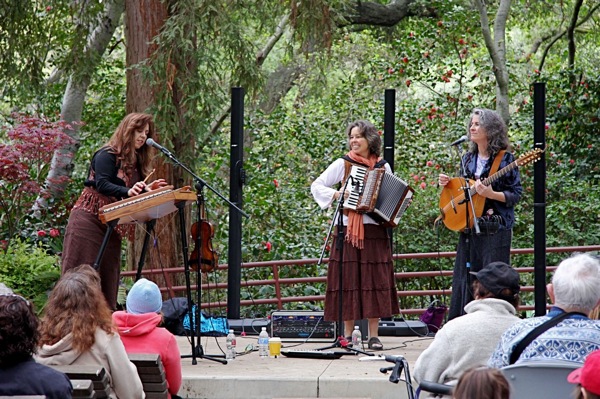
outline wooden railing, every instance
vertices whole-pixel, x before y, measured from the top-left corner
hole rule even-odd
[[[263,262],[250,262],[241,264],[243,269],[270,268],[273,278],[268,280],[250,280],[241,282],[241,287],[262,286],[273,286],[275,294],[273,298],[257,298],[240,301],[240,307],[246,307],[258,305],[273,305],[282,310],[287,303],[316,302],[324,301],[324,294],[316,295],[286,297],[282,296],[282,287],[287,285],[325,283],[326,276],[293,278],[281,278],[279,271],[281,267],[290,266],[303,266],[314,265],[318,264],[318,259],[302,259],[300,260],[287,260]],[[170,297],[181,296],[186,292],[186,285],[173,285],[174,275],[184,273],[184,267],[173,267],[175,268],[151,269],[143,269],[142,275],[151,279],[156,280],[152,277],[163,276],[166,283],[160,290],[168,292]],[[396,280],[429,278],[436,277],[452,277],[452,270],[433,270],[431,271],[403,272],[395,273]],[[439,289],[413,290],[398,290],[398,297],[413,297],[448,296],[452,293],[450,286]],[[456,252],[437,252],[429,253],[396,254],[394,260],[438,259],[443,258],[452,258],[456,257]],[[572,253],[579,252],[595,252],[600,251],[600,245],[586,246],[558,247],[547,248],[546,253],[565,253],[565,257]],[[519,255],[529,255],[534,253],[533,248],[512,249],[512,262],[518,272],[524,274],[535,272],[533,267],[520,266],[518,261]],[[227,290],[227,282],[215,283],[203,283],[201,287],[202,292],[209,290]],[[227,302],[218,300],[214,302],[202,302],[201,308],[227,308]],[[402,309],[402,313],[406,315],[423,313],[426,308],[413,308],[409,309]],[[122,276],[135,278],[136,271],[123,271]],[[226,264],[220,264],[215,271],[224,271],[228,268]],[[533,286],[523,286],[522,292],[533,292]],[[533,310],[533,305],[521,305],[520,310]],[[547,265],[547,272],[553,271],[557,267],[554,265]],[[196,292],[195,282],[192,287],[192,292]],[[221,297],[224,295],[209,295],[213,297]],[[328,263],[326,258],[323,263]],[[202,295],[203,300],[207,295]]]

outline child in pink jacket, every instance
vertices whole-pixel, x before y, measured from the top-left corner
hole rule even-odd
[[[161,313],[162,305],[162,296],[158,287],[154,282],[142,278],[135,283],[129,292],[126,299],[126,311],[118,311],[113,313],[113,320],[116,324],[127,353],[156,353],[160,355],[165,371],[168,387],[169,397],[176,396],[181,386],[182,380],[180,351],[174,335],[166,329],[158,326],[163,322]]]

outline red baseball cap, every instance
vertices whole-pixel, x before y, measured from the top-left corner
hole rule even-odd
[[[567,379],[569,383],[579,384],[588,391],[596,395],[600,395],[600,380],[599,376],[600,372],[600,350],[596,350],[588,355],[584,362],[584,366],[573,371],[568,375]]]

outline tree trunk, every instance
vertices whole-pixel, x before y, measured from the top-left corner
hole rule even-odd
[[[64,95],[61,110],[61,118],[70,124],[70,128],[64,131],[75,140],[72,144],[64,147],[54,153],[50,170],[45,182],[44,193],[38,197],[33,207],[34,214],[39,215],[40,211],[48,207],[47,198],[59,198],[63,196],[68,179],[64,179],[71,176],[73,169],[72,161],[81,144],[79,136],[81,117],[87,90],[97,66],[102,61],[102,56],[110,41],[124,11],[124,0],[114,0],[106,3],[103,15],[99,19],[98,25],[92,29],[82,55],[73,58],[87,60],[80,70],[76,70],[71,73]]]
[[[173,116],[180,133],[186,129],[185,110],[182,105],[184,94],[174,77],[172,81],[162,83],[165,87],[160,87],[155,83],[146,79],[135,65],[153,59],[157,51],[162,51],[152,42],[163,28],[169,16],[168,3],[160,0],[126,0],[126,24],[125,35],[127,46],[127,112],[149,112],[157,101],[159,93],[169,90],[169,97],[176,111]],[[181,232],[179,216],[177,212],[157,220],[153,236],[145,258],[144,269],[151,269],[182,266],[183,262]],[[189,176],[182,176],[181,168],[174,169],[170,162],[166,162],[161,153],[155,160],[155,178],[163,178],[176,189],[183,186],[191,180]],[[139,262],[146,232],[145,226],[137,226],[135,242],[128,242],[127,251],[127,269],[132,270],[137,269]],[[194,146],[189,143],[181,142],[180,135],[157,131],[157,141],[168,147],[168,142],[174,146],[173,152],[178,155],[183,147],[188,150]],[[173,76],[182,73],[193,67],[176,64],[168,64],[167,68],[172,68]],[[187,220],[183,230],[189,233],[191,206],[186,206],[184,211]],[[174,60],[178,60],[176,48],[169,48]],[[156,121],[158,126],[169,123],[173,127],[173,121]],[[193,245],[188,234],[186,240],[191,253]]]
[[[496,109],[508,125],[510,118],[508,93],[509,87],[509,76],[506,61],[506,45],[505,30],[510,8],[511,0],[501,0],[498,9],[494,23],[494,27],[493,38],[490,28],[487,12],[487,8],[483,0],[474,0],[480,14],[480,22],[485,43],[493,64],[493,70],[496,80]]]

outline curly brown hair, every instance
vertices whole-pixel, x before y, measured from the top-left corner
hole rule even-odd
[[[29,301],[18,295],[10,294],[0,295],[0,368],[5,368],[23,362],[32,356],[36,351],[39,337],[38,328],[38,320]]]
[[[135,133],[143,129],[147,126],[150,128],[146,138],[155,138],[155,127],[152,115],[143,113],[129,113],[121,122],[106,145],[111,149],[111,153],[116,154],[118,163],[119,161],[123,170],[129,177],[137,164],[140,164],[142,179],[151,172],[151,163],[155,153],[154,148],[148,145],[143,145],[140,149],[136,150],[135,145]]]
[[[66,272],[59,280],[50,295],[42,318],[40,332],[40,344],[54,345],[71,332],[73,337],[73,348],[80,353],[89,350],[95,342],[95,331],[99,328],[111,335],[116,332],[112,319],[112,313],[100,288],[100,278],[97,272],[89,265],[82,265]]]

